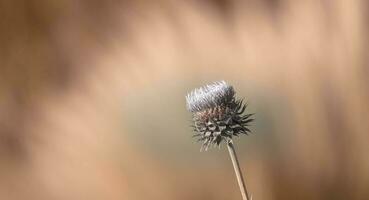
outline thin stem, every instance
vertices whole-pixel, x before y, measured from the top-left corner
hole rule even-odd
[[[235,172],[240,190],[242,195],[242,199],[245,200],[251,200],[249,196],[248,192],[246,188],[244,180],[239,164],[235,150],[232,140],[229,140],[227,143],[228,150],[230,155]]]

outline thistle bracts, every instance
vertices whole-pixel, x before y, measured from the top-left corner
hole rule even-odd
[[[248,128],[249,123],[253,121],[252,114],[244,114],[247,105],[243,103],[243,100],[236,100],[235,96],[235,92],[232,86],[228,85],[225,81],[221,81],[196,89],[189,93],[186,97],[187,105],[187,109],[193,113],[193,127],[195,132],[194,137],[198,137],[198,141],[202,142],[202,149],[206,150],[211,146],[219,146],[223,140],[227,141],[232,140],[232,136],[237,136],[241,134],[247,134],[252,131]]]

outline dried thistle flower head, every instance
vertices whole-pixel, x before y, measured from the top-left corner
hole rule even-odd
[[[244,114],[247,105],[243,103],[243,100],[236,100],[235,95],[236,94],[232,86],[227,84],[225,81],[219,81],[194,90],[192,91],[186,96],[187,108],[193,114],[194,130],[196,132],[193,137],[199,137],[198,141],[202,141],[202,149],[206,150],[211,146],[219,146],[223,140],[230,141],[233,136],[237,136],[240,134],[247,134],[252,131],[247,126],[255,119],[249,118],[254,114]]]

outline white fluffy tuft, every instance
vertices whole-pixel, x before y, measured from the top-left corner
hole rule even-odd
[[[235,92],[232,86],[227,84],[225,81],[220,81],[195,89],[192,91],[186,96],[187,108],[190,112],[196,112],[222,105],[232,101],[235,95]]]

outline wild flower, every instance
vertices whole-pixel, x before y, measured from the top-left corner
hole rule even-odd
[[[247,106],[243,101],[235,97],[236,94],[232,86],[223,81],[219,81],[193,90],[186,96],[187,108],[193,115],[193,127],[195,132],[194,137],[198,137],[198,141],[202,142],[202,149],[206,150],[211,146],[219,146],[222,141],[232,140],[233,136],[238,136],[241,134],[247,134],[251,132],[248,127],[254,119],[250,117],[254,114],[244,114]]]
[[[242,134],[247,134],[251,132],[248,127],[254,119],[250,117],[254,114],[244,114],[247,106],[243,101],[235,97],[236,94],[232,86],[223,81],[219,81],[193,90],[186,95],[187,109],[193,114],[193,127],[195,132],[194,137],[198,137],[202,144],[201,150],[203,149],[207,150],[211,146],[219,146],[222,141],[226,141],[231,160],[233,165],[243,200],[252,200],[252,197],[250,198],[247,190],[233,143],[233,137]]]

